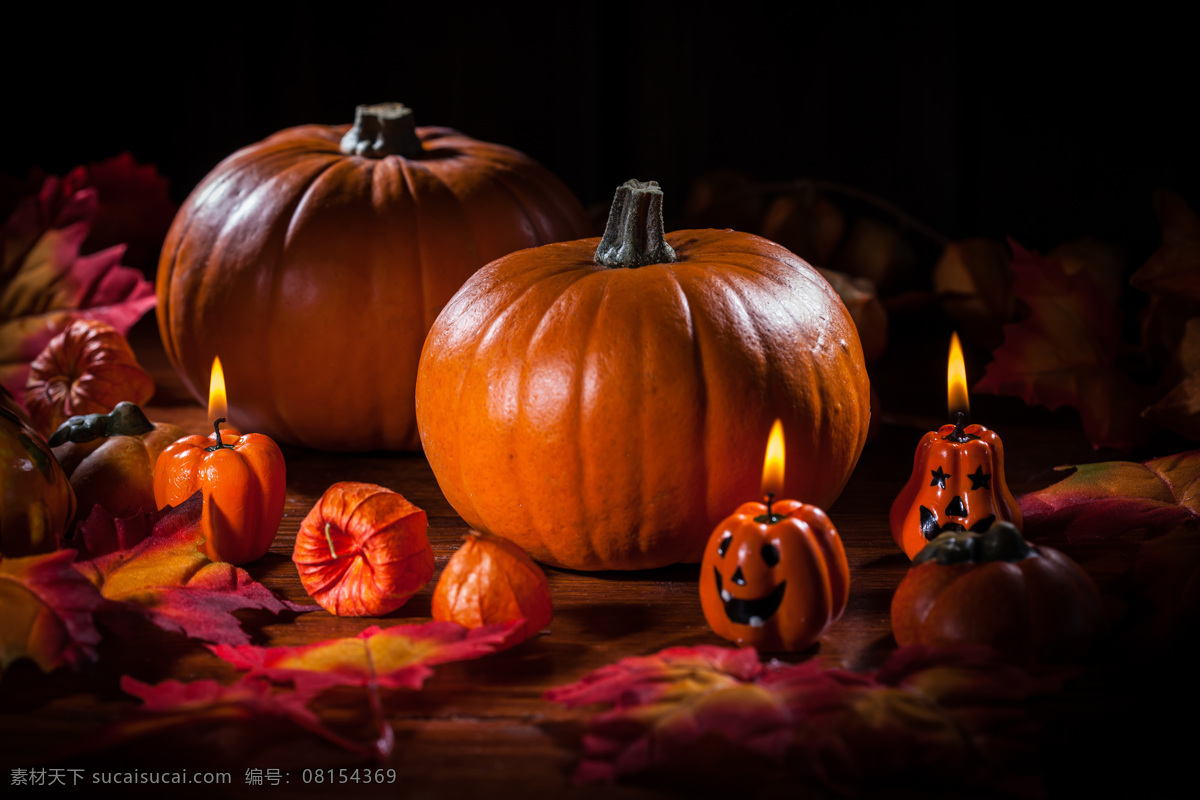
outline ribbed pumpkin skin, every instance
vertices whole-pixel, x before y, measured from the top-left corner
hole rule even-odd
[[[424,336],[443,305],[473,271],[495,258],[522,248],[586,235],[591,227],[577,198],[549,172],[513,149],[474,140],[446,128],[417,128],[426,153],[415,160],[393,155],[377,158],[342,154],[338,143],[350,126],[306,126],[288,129],[232,154],[201,182],[178,213],[165,242],[157,277],[158,323],[167,354],[189,390],[204,402],[214,355],[221,357],[230,394],[230,422],[239,429],[264,433],[282,441],[325,450],[419,449],[413,406],[414,381]]]
[[[541,562],[576,569],[641,569],[700,560],[713,527],[744,502],[759,497],[765,444],[773,419],[782,418],[787,446],[785,496],[827,508],[840,493],[864,445],[869,418],[869,385],[855,326],[832,288],[815,270],[786,249],[751,234],[693,229],[666,235],[679,258],[677,262],[611,270],[592,261],[599,239],[562,243],[512,254],[483,268],[465,284],[438,318],[425,344],[417,380],[417,418],[428,461],[448,501],[470,526],[514,540]]]

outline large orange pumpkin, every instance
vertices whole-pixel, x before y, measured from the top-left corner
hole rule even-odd
[[[700,560],[713,527],[744,501],[759,495],[762,459],[771,420],[782,418],[791,457],[783,495],[825,507],[839,495],[863,447],[869,419],[869,384],[854,323],[831,286],[811,267],[786,249],[757,236],[725,230],[692,230],[663,235],[659,186],[631,181],[618,189],[604,238],[561,243],[515,253],[490,264],[467,282],[436,320],[425,346],[417,378],[417,415],[427,459],[448,501],[471,527],[508,538],[545,563],[579,569],[639,569]]]
[[[395,104],[359,108],[355,126],[303,126],[281,131],[228,157],[199,184],[180,210],[165,241],[157,279],[158,323],[167,354],[189,390],[204,402],[214,355],[220,355],[231,392],[231,424],[290,443],[328,450],[419,449],[413,406],[415,371],[426,332],[443,305],[476,268],[515,250],[587,234],[590,226],[578,199],[546,169],[508,147],[477,141],[445,128],[414,128],[410,110]]]

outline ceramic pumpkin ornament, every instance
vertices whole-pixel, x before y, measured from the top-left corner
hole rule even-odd
[[[700,573],[700,598],[705,617],[715,633],[742,646],[753,646],[762,651],[800,651],[810,646],[845,610],[849,592],[849,568],[843,545],[832,523],[822,509],[793,500],[784,500],[769,506],[756,502],[743,504],[713,532],[705,552]]]
[[[354,126],[307,125],[281,131],[226,158],[198,185],[179,211],[164,243],[157,279],[157,317],[165,351],[188,389],[203,403],[213,356],[221,354],[228,382],[238,387],[239,403],[231,422],[241,429],[259,431],[279,441],[325,450],[417,450],[420,446],[413,410],[414,378],[425,334],[441,308],[471,273],[493,259],[522,248],[586,235],[591,226],[579,201],[546,169],[509,147],[478,141],[446,128],[415,127],[410,110],[396,103],[359,107]]]
[[[959,644],[987,645],[1003,652],[1052,660],[1074,659],[1085,654],[1105,626],[1103,600],[1093,580],[1077,563],[1055,549],[1029,544],[1013,524],[999,520],[983,531],[949,531],[941,534],[923,548],[894,594],[891,609],[893,633],[898,643],[940,646]]]
[[[43,437],[50,437],[68,418],[80,415],[109,413],[122,400],[143,405],[154,393],[154,382],[139,364],[125,336],[116,328],[100,320],[81,319],[73,322],[53,338],[31,364],[26,386],[25,403],[35,427]]]
[[[663,232],[661,191],[657,184],[630,181],[617,189],[604,237],[536,247],[496,260],[472,276],[440,314],[426,342],[417,378],[417,418],[427,459],[447,500],[472,528],[509,538],[543,563],[577,569],[641,569],[700,560],[713,527],[746,498],[758,496],[760,420],[781,417],[800,466],[787,474],[786,495],[828,507],[843,488],[864,445],[869,418],[869,383],[854,323],[829,283],[793,253],[758,236],[726,230]]]

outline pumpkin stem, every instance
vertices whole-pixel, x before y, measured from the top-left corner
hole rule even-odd
[[[406,158],[416,158],[425,151],[416,131],[412,110],[400,103],[384,103],[371,105],[359,105],[356,109],[354,125],[341,140],[340,149],[344,154],[380,158],[392,155],[399,155]]]
[[[140,436],[155,429],[154,424],[149,421],[140,407],[130,401],[121,401],[107,414],[93,414],[73,416],[63,423],[50,437],[48,441],[51,447],[56,447],[67,442],[84,443],[98,439],[122,435],[133,436]]]
[[[595,255],[595,262],[605,266],[615,268],[631,268],[658,263],[676,262],[675,252],[665,239],[662,209],[662,191],[657,183],[630,180],[617,188],[604,233]]]
[[[216,444],[210,446],[205,448],[205,452],[213,452],[222,448],[234,450],[234,445],[227,445],[223,443],[222,435],[220,429],[220,425],[228,420],[224,418],[218,418],[214,423],[214,427]]]

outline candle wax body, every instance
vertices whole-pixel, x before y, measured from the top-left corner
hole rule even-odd
[[[767,506],[755,502],[743,504],[715,529],[706,547],[701,567],[700,584],[701,603],[706,619],[716,633],[743,646],[754,646],[763,651],[799,651],[811,646],[830,624],[840,617],[848,600],[849,571],[843,545],[832,523],[821,509],[792,500],[780,500],[771,505],[776,521],[766,520]]]
[[[1004,473],[1003,444],[994,431],[975,423],[962,428],[948,424],[923,436],[916,450],[912,475],[892,505],[889,522],[894,541],[912,559],[939,533],[949,530],[986,530],[996,520],[1010,521],[1020,529],[1022,525],[1021,513],[1007,486]]]

